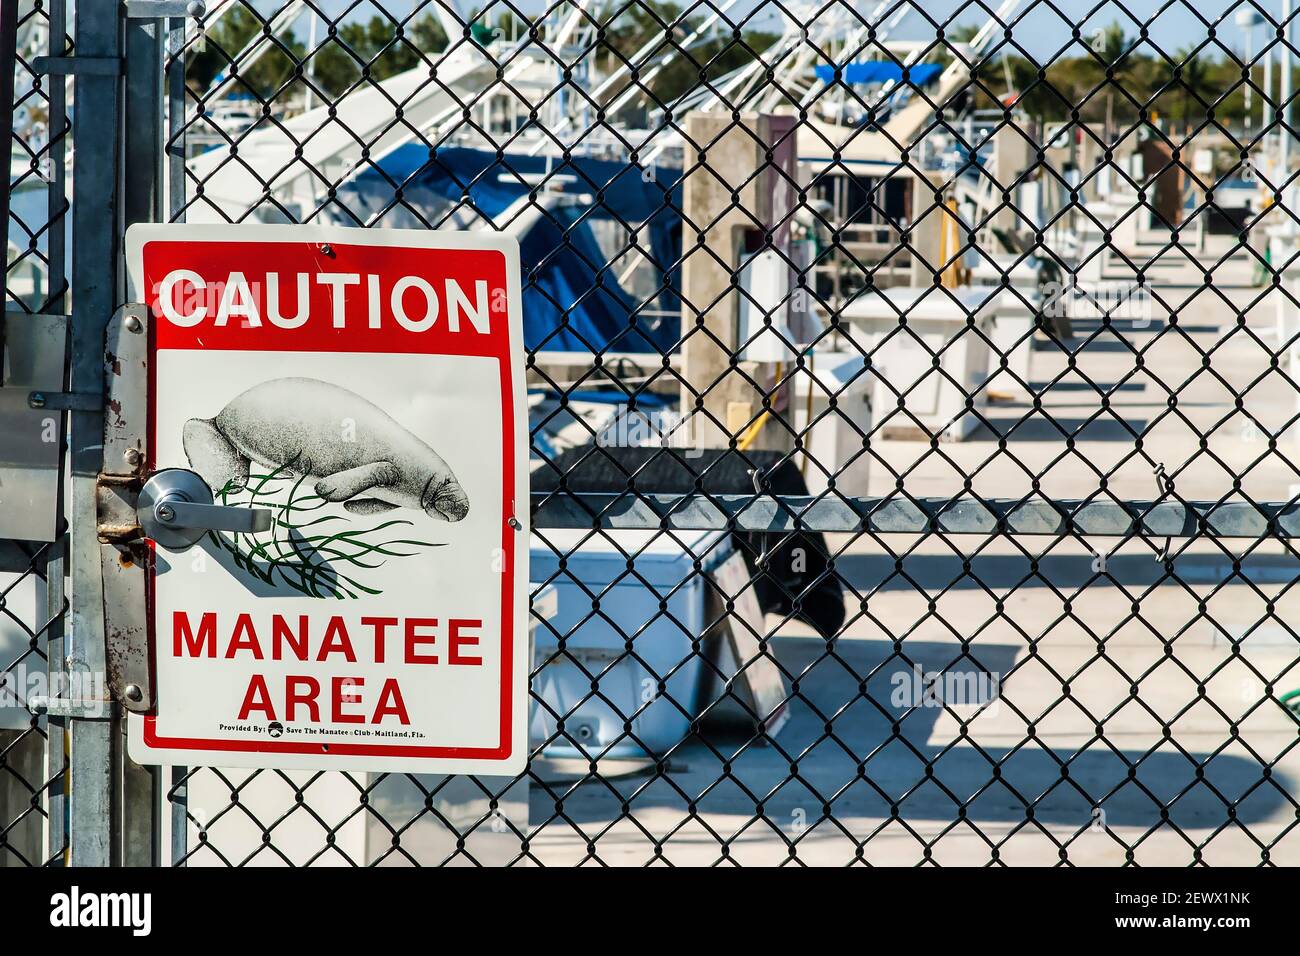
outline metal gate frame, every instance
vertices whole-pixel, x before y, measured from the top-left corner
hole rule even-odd
[[[77,107],[73,130],[76,153],[72,245],[70,394],[103,395],[105,385],[102,356],[109,321],[125,303],[122,279],[122,236],[131,222],[160,221],[184,214],[183,70],[163,70],[167,44],[181,48],[184,18],[194,6],[175,0],[131,0],[127,4],[88,2],[76,4],[76,54],[45,64],[73,75]],[[832,494],[795,498],[770,493],[760,480],[753,495],[664,494],[632,490],[624,494],[534,492],[534,526],[539,529],[717,529],[779,532],[830,531],[870,535],[892,533],[935,535],[1045,535],[1078,539],[1099,535],[1144,542],[1172,569],[1169,540],[1288,540],[1300,531],[1300,506],[1295,501],[1251,503],[1182,500],[1169,482],[1149,501],[925,499],[905,495],[868,499]],[[165,798],[183,805],[185,769],[176,767],[169,786],[158,772],[137,767],[124,756],[122,699],[73,700],[61,705],[69,741],[69,863],[80,866],[158,863],[164,855],[160,808]],[[102,476],[131,470],[103,460],[104,414],[99,410],[73,407],[69,414],[69,537],[66,561],[70,584],[66,663],[69,670],[108,673],[117,609],[106,603],[99,507]],[[57,661],[64,557],[55,547],[30,557],[47,563],[50,661]],[[49,809],[52,848],[58,845],[57,759],[50,760]],[[170,836],[172,857],[184,859],[186,822],[182,813]],[[51,113],[63,113],[61,86],[51,88]],[[64,0],[49,0],[51,21],[62,20]],[[48,727],[50,752],[61,748],[58,727]],[[163,211],[164,177],[170,177],[170,209]]]

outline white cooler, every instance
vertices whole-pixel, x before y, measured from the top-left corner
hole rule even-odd
[[[963,413],[968,394],[974,397],[974,408],[981,411],[988,403],[987,383],[990,352],[985,340],[968,329],[968,315],[975,314],[979,331],[991,341],[995,318],[994,309],[985,307],[995,289],[966,287],[954,289],[899,287],[870,290],[844,307],[841,314],[859,347],[872,351],[873,365],[878,376],[873,398],[873,417],[884,424],[882,437],[939,437],[944,440],[962,440],[982,423],[975,415]],[[944,375],[933,365],[936,352]],[[900,312],[906,319],[907,330],[901,330]],[[907,411],[897,406],[901,394]]]
[[[663,755],[691,734],[690,725],[703,707],[711,673],[691,644],[700,640],[712,622],[706,619],[706,573],[732,554],[727,531],[629,531],[535,530],[530,554],[533,589],[546,582],[554,586],[557,600],[552,629],[544,625],[535,632],[533,695],[530,716],[530,746],[536,748],[554,737],[544,750],[547,757],[601,756],[618,759]],[[564,719],[564,735],[557,735],[557,721]],[[657,688],[660,677],[667,682],[662,696]],[[633,572],[624,553],[635,558]],[[565,639],[562,652],[556,637]]]
[[[834,476],[836,492],[846,496],[868,496],[871,457],[865,452],[865,436],[870,434],[872,423],[871,391],[875,384],[874,376],[865,370],[865,358],[858,352],[814,352],[805,358],[811,365],[811,373],[793,373],[794,399],[790,413],[792,426],[802,435],[808,461],[798,461],[810,494],[817,495],[828,489],[828,477]],[[835,408],[829,406],[834,396]]]
[[[994,297],[984,308],[992,311],[994,322],[992,334],[993,347],[989,359],[989,387],[994,390],[1010,389],[1025,391],[1031,380],[1034,335],[1036,326],[1036,312],[1040,298],[1037,288],[1015,286],[992,290]],[[1001,363],[1004,354],[1007,360],[1007,375],[1002,372]]]

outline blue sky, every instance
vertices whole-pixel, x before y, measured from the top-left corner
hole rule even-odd
[[[1129,0],[1124,5],[1132,16],[1124,15],[1120,4],[1110,2],[1088,17],[1096,3],[1089,0],[1057,0],[1056,4],[1067,18],[1082,19],[1085,36],[1113,22],[1120,22],[1132,38],[1138,33],[1134,22],[1151,19],[1150,40],[1170,53],[1205,40],[1208,30],[1192,9],[1211,23],[1220,18],[1224,19],[1216,31],[1219,41],[1239,55],[1245,49],[1245,34],[1235,23],[1234,11],[1250,7],[1244,0],[1206,0],[1192,4],[1180,2],[1160,13],[1166,0]],[[1044,3],[1022,0],[1021,17],[1013,31],[1014,39],[1038,60],[1045,61],[1071,40],[1071,25]],[[989,17],[973,0],[924,0],[913,5],[939,21],[964,8],[958,23],[980,25]],[[352,0],[316,0],[330,17],[351,10],[343,19],[369,19],[377,10],[373,0],[357,4]],[[893,35],[901,39],[932,38],[935,31],[919,12],[912,11]],[[382,0],[383,5],[396,16],[406,16],[414,6],[434,10],[432,0]],[[1257,6],[1279,20],[1282,16],[1282,0],[1261,0]],[[516,6],[527,13],[539,12],[547,7],[543,0],[514,0]],[[738,12],[758,9],[775,9],[761,0],[741,0],[732,10]],[[466,13],[486,4],[489,0],[459,0]],[[1254,30],[1254,47],[1257,54],[1264,42],[1264,27]],[[257,0],[257,7],[264,12],[275,9],[279,0]],[[857,2],[856,9],[865,16],[876,6],[872,2]],[[606,0],[607,8],[622,4],[626,0]],[[1293,0],[1293,9],[1300,11],[1300,0]],[[998,0],[988,0],[990,7],[996,9]]]

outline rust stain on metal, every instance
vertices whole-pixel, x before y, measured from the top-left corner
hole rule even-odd
[[[105,552],[105,592],[115,598],[115,604],[106,602],[105,627],[108,677],[113,696],[129,709],[142,710],[152,705],[152,683],[150,676],[142,574],[148,550],[138,538],[133,542],[113,542],[116,562]],[[146,691],[142,700],[129,701],[124,698],[125,688],[133,683]]]

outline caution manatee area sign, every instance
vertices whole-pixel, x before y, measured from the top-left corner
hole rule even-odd
[[[130,719],[129,754],[140,763],[439,773],[517,774],[526,764],[528,467],[518,249],[513,239],[488,233],[353,229],[301,226],[175,224],[133,226],[127,237],[130,291],[150,312],[149,472],[181,467],[202,476],[218,505],[267,509],[273,521],[265,532],[210,531],[184,551],[152,544],[148,583],[155,712]]]

